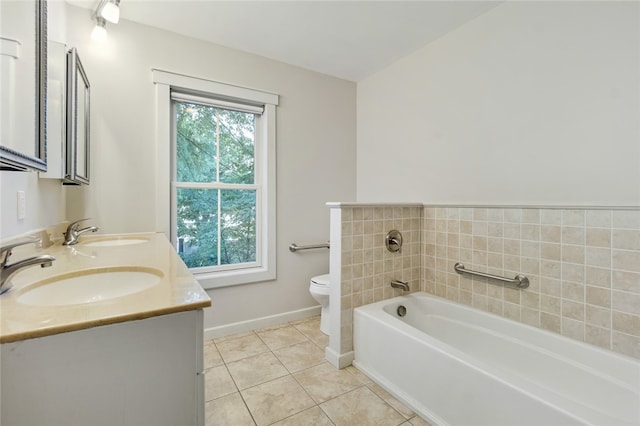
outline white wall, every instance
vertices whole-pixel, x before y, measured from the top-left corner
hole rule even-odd
[[[357,99],[357,201],[414,201],[460,204],[640,205],[640,9],[638,2],[508,2],[494,9],[359,83]]]
[[[107,45],[95,45],[89,38],[92,27],[89,11],[69,6],[67,19],[69,44],[77,47],[91,84],[91,185],[87,188],[69,188],[69,219],[89,216],[105,233],[147,231],[154,231],[156,175],[154,89],[150,69],[155,68],[280,94],[280,104],[277,110],[277,241],[278,276],[276,281],[210,290],[213,306],[205,314],[205,328],[287,312],[317,305],[308,292],[310,276],[329,271],[328,251],[312,251],[294,254],[287,250],[291,242],[302,244],[323,242],[329,238],[329,210],[325,205],[326,201],[355,199],[355,148],[356,90],[355,83],[304,70],[271,60],[126,21],[108,26],[109,40]]]

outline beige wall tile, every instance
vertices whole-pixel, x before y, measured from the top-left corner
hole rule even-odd
[[[562,262],[568,262],[578,264],[583,264],[585,260],[585,246],[569,245],[564,244],[561,246],[562,258]],[[593,266],[599,266],[598,264]]]
[[[581,227],[577,227],[563,226],[561,230],[561,235],[562,243],[564,244],[585,245],[585,228]]]
[[[547,209],[543,209],[540,214],[541,218],[540,223],[550,225],[561,225],[562,221],[562,210]]]
[[[586,303],[606,308],[611,308],[611,290],[607,288],[591,286],[586,286]]]
[[[561,227],[553,225],[542,225],[541,228],[540,237],[541,241],[555,243],[560,243],[562,234],[561,233]]]
[[[584,341],[585,326],[584,322],[565,317],[562,317],[561,321],[562,331],[562,335],[575,339],[575,340]]]
[[[635,336],[628,335],[614,331],[612,333],[612,348],[613,350],[633,357],[640,358],[640,338]]]
[[[616,290],[612,290],[612,309],[623,312],[638,315],[640,315],[640,294],[630,293]]]
[[[612,271],[613,279],[613,283],[612,287],[617,290],[629,291],[630,292],[640,294],[640,274],[631,272],[614,270]]]
[[[602,268],[587,266],[586,269],[586,284],[591,285],[609,288],[611,287],[611,270]]]
[[[589,324],[595,325],[601,327],[611,329],[611,310],[607,308],[603,308],[591,305],[586,305],[585,312],[585,321]]]
[[[540,294],[540,311],[555,315],[561,315],[561,299],[557,297],[550,296],[545,294]]]
[[[581,302],[584,302],[585,298],[585,287],[583,284],[571,282],[564,281],[562,284],[562,298],[564,299]]]
[[[581,321],[584,321],[585,317],[585,307],[584,303],[581,303],[568,300],[562,300],[562,315],[563,319],[568,318]]]
[[[613,249],[612,252],[612,268],[617,270],[621,270],[633,272],[640,272],[640,251],[630,251]]]
[[[541,328],[558,333],[562,332],[561,331],[561,325],[560,316],[550,314],[545,312],[540,312],[540,324]]]
[[[610,228],[586,228],[586,246],[598,247],[611,248],[612,233]]]
[[[611,228],[611,220],[612,212],[609,210],[587,210],[586,213],[586,224],[588,227],[592,227]]]
[[[585,327],[585,342],[607,349],[610,349],[611,345],[611,330],[606,328],[602,328],[594,326],[587,324]]]
[[[630,211],[612,211],[612,227],[619,229],[633,229],[640,230],[640,210],[634,210]]]
[[[562,226],[585,226],[585,210],[562,210]]]
[[[616,249],[620,249],[640,251],[640,230],[630,230],[614,229],[612,232],[612,247]]]
[[[640,338],[640,315],[634,315],[621,312],[613,311],[612,314],[612,328],[617,331],[632,335],[639,336]]]
[[[586,264],[590,266],[611,269],[611,251],[609,248],[591,247],[587,247],[586,252]]]

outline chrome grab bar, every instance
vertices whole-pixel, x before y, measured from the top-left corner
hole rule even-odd
[[[467,270],[462,263],[459,262],[454,265],[454,269],[457,273],[462,274],[466,274],[478,276],[499,281],[506,285],[521,289],[526,289],[529,285],[529,281],[527,277],[521,274],[516,275],[516,277],[512,279],[491,274],[471,270]]]
[[[321,248],[325,248],[329,249],[330,248],[330,244],[331,243],[327,242],[326,243],[311,245],[303,246],[299,246],[293,242],[289,247],[290,252],[295,252],[299,250],[304,250]]]

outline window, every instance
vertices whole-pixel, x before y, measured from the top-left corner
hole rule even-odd
[[[170,214],[158,214],[158,221],[170,238],[180,256],[205,288],[261,281],[275,278],[275,108],[278,96],[243,88],[154,70],[158,108],[158,140],[159,144],[158,169],[168,168],[158,172],[160,206],[168,208]],[[162,152],[163,146],[170,152],[167,157]],[[164,121],[167,117],[169,121],[168,127]],[[166,182],[168,189],[162,188]]]

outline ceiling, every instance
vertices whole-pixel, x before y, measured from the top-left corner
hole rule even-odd
[[[374,73],[501,3],[500,1],[460,1],[456,0],[436,1],[429,0],[417,1],[275,1],[153,0],[121,0],[121,18],[255,54],[344,79],[358,81]],[[89,8],[96,8],[98,0],[69,0],[74,4]]]

